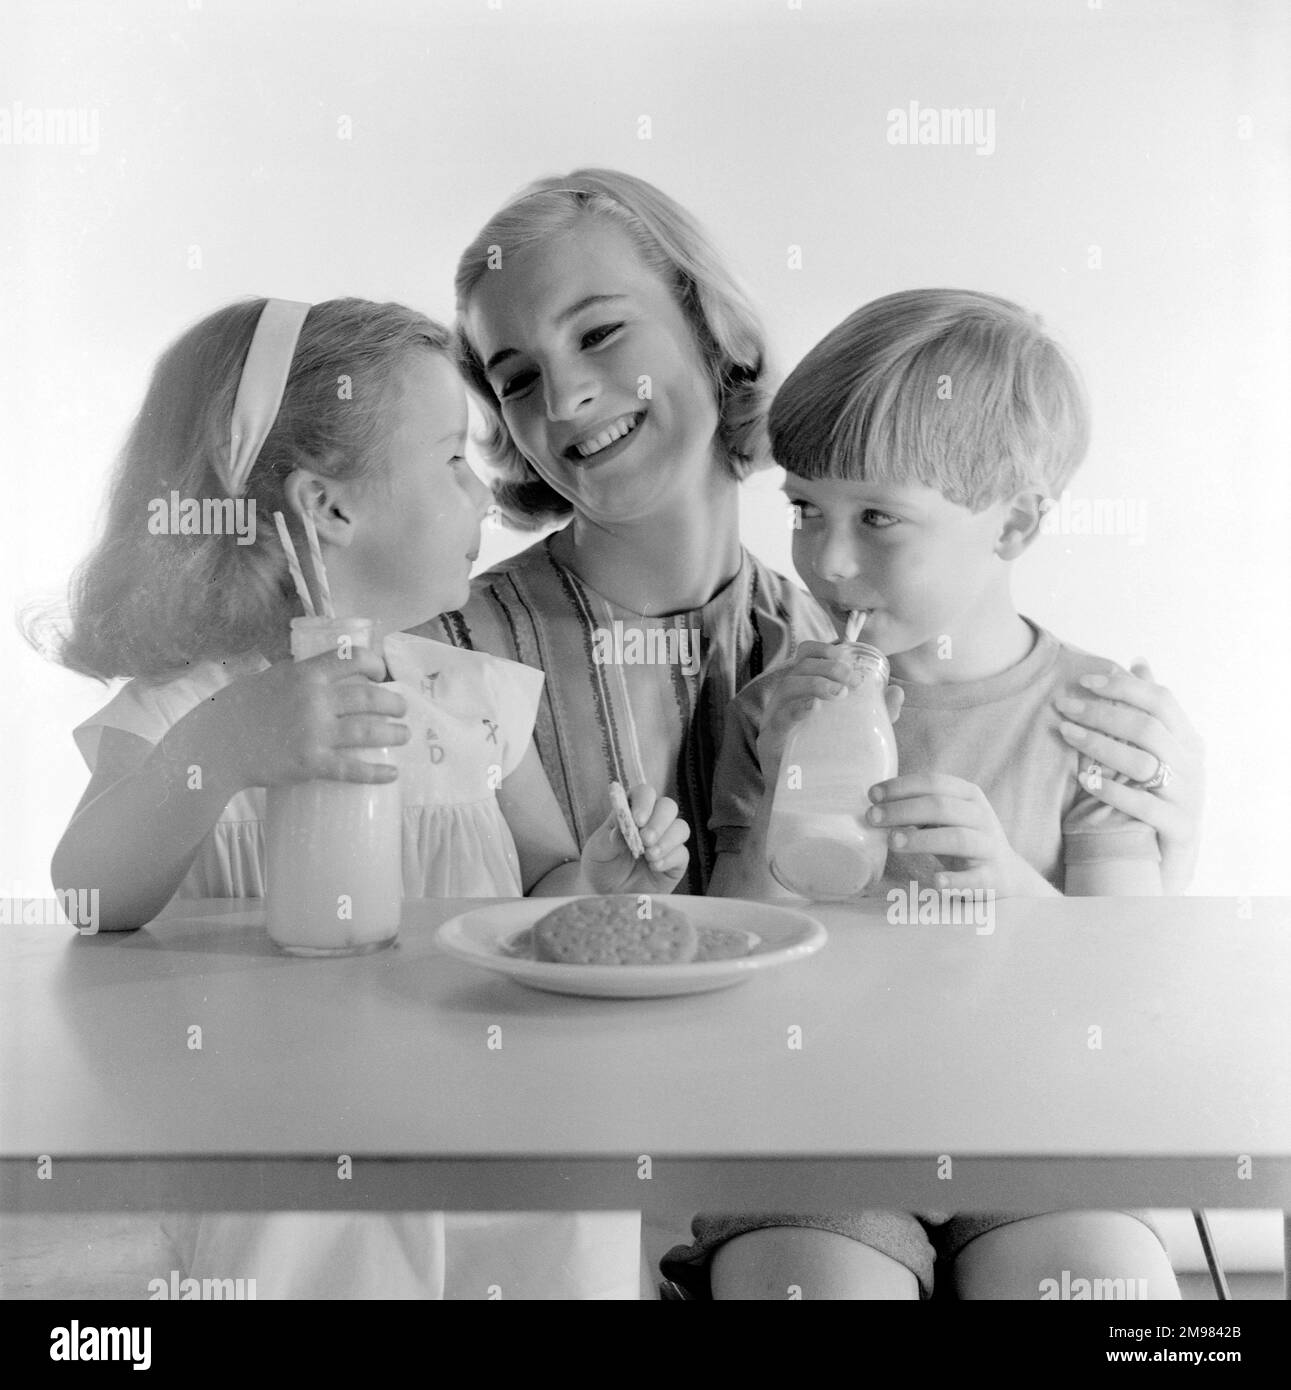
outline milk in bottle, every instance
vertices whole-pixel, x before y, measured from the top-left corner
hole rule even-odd
[[[402,905],[401,829],[402,804],[400,783],[363,784],[318,779],[268,789],[266,829],[267,921],[270,938],[285,952],[302,955],[342,955],[374,950],[393,941],[397,935]],[[369,619],[306,617],[292,620],[292,657],[298,661],[324,652],[371,645],[373,623]],[[393,762],[388,748],[349,748],[346,755],[374,763]]]
[[[876,647],[857,642],[837,644],[841,658],[852,663],[860,679],[842,696],[821,701],[788,735],[777,779],[767,837],[768,867],[777,881],[790,891],[815,900],[843,901],[863,896],[882,879],[887,853],[887,831],[866,823],[870,787],[897,775],[896,742],[883,695],[889,676],[888,660]]]

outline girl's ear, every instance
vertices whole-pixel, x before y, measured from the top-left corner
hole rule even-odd
[[[999,558],[1008,561],[1015,559],[1025,551],[1038,535],[1046,509],[1046,499],[1042,494],[1033,491],[1019,493],[1010,500],[995,547],[995,552]]]
[[[348,491],[341,482],[297,468],[287,478],[284,485],[284,494],[287,505],[298,521],[306,512],[311,513],[320,541],[346,548],[353,542],[355,531],[355,514]]]

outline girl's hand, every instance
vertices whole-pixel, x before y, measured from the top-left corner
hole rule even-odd
[[[301,662],[283,661],[260,673],[238,679],[219,691],[203,707],[203,746],[213,746],[216,766],[208,770],[208,782],[225,782],[231,794],[249,786],[274,786],[322,778],[355,783],[385,783],[397,779],[397,768],[346,755],[347,748],[399,746],[411,737],[407,724],[393,722],[407,710],[403,696],[376,683],[387,676],[382,656],[357,646],[347,659],[330,652]]]
[[[584,845],[581,859],[582,873],[592,892],[603,894],[634,893],[670,893],[686,871],[689,856],[684,844],[690,833],[689,825],[678,817],[678,805],[669,798],[659,798],[652,787],[642,782],[629,792],[629,806],[645,847],[644,857],[634,860],[612,814]]]
[[[887,780],[870,788],[869,797],[875,804],[866,814],[870,824],[890,829],[890,847],[903,853],[929,853],[943,860],[947,870],[936,875],[937,888],[993,890],[1000,897],[1054,895],[1055,889],[1012,848],[997,816],[982,789],[966,780],[945,774],[913,773]]]
[[[1134,661],[1131,674],[1082,677],[1074,696],[1055,701],[1064,720],[1059,729],[1069,745],[1105,768],[1130,779],[1128,783],[1103,776],[1080,779],[1085,789],[1098,799],[1155,828],[1162,856],[1162,891],[1167,894],[1183,893],[1192,877],[1198,855],[1205,788],[1204,743],[1169,690],[1155,683],[1145,660]],[[1165,784],[1152,788],[1142,785],[1162,775],[1162,768],[1170,774]]]
[[[807,641],[798,646],[794,660],[777,683],[763,716],[757,742],[757,754],[765,785],[771,786],[777,777],[785,743],[792,727],[806,717],[820,701],[840,698],[860,681],[860,673],[847,661],[841,658],[835,644]],[[884,693],[890,719],[896,723],[905,694],[900,687],[889,685]]]

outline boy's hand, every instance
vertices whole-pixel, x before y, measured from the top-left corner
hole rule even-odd
[[[777,683],[766,708],[757,740],[757,754],[765,786],[772,786],[778,774],[785,743],[792,727],[806,717],[819,701],[840,698],[860,681],[860,673],[847,661],[841,658],[835,644],[807,641],[800,644],[793,660]],[[889,685],[884,693],[890,719],[896,723],[904,697],[901,687]]]
[[[642,782],[629,792],[629,806],[645,847],[642,859],[634,860],[612,813],[586,842],[581,857],[582,874],[592,892],[603,894],[634,893],[669,894],[686,871],[689,856],[684,844],[690,833],[689,825],[679,818],[677,804],[669,798],[659,798],[652,787]]]
[[[1053,887],[1012,848],[997,816],[981,789],[966,780],[944,774],[912,773],[879,783],[870,789],[869,796],[874,805],[867,814],[868,823],[890,829],[890,847],[903,853],[930,853],[943,861],[947,870],[936,875],[937,888],[993,890],[999,897],[1052,895]]]

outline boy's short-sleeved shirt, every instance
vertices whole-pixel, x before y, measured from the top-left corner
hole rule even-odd
[[[1154,829],[1097,799],[1077,779],[1092,763],[1063,740],[1053,700],[1077,693],[1079,676],[1117,672],[1116,664],[1065,644],[1027,619],[1036,637],[1031,651],[1020,663],[997,675],[977,681],[931,685],[895,680],[906,696],[895,727],[900,775],[924,771],[951,774],[980,786],[1001,822],[1012,848],[1061,892],[1067,864],[1118,861],[1161,861]],[[733,701],[717,768],[711,827],[718,852],[739,852],[763,795],[763,780],[756,753],[756,739],[769,698],[786,668],[781,667],[748,684]],[[930,880],[941,866],[933,855],[889,853],[883,886]]]

